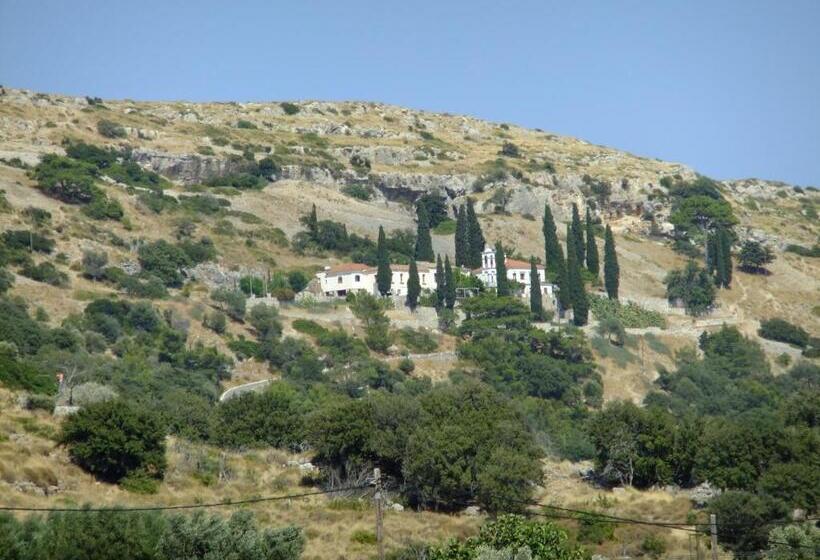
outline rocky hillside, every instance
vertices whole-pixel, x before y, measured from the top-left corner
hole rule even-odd
[[[731,289],[720,290],[714,311],[696,320],[667,305],[663,278],[688,260],[674,245],[672,186],[697,179],[697,172],[685,166],[643,157],[538,130],[455,115],[424,112],[376,103],[354,102],[211,103],[141,102],[55,95],[0,87],[0,228],[24,255],[7,267],[13,283],[6,294],[23,299],[36,322],[62,334],[77,328],[88,302],[115,295],[127,300],[150,299],[169,329],[185,332],[187,347],[211,346],[231,360],[230,376],[213,380],[210,398],[233,386],[274,379],[282,373],[265,362],[248,358],[238,341],[255,340],[254,328],[240,318],[217,327],[208,322],[214,311],[228,305],[214,299],[214,288],[235,286],[243,276],[300,273],[309,277],[324,265],[351,259],[351,254],[299,250],[300,218],[315,205],[319,219],[343,223],[349,232],[374,238],[380,224],[391,234],[415,228],[414,201],[428,193],[441,194],[449,208],[473,199],[485,237],[524,257],[544,255],[541,215],[546,202],[553,209],[562,241],[573,203],[613,227],[621,270],[621,296],[654,313],[664,327],[629,328],[623,345],[616,348],[597,333],[595,319],[585,328],[603,389],[602,401],[625,399],[640,402],[658,377],[658,365],[673,369],[675,351],[693,347],[702,332],[733,324],[760,344],[775,375],[802,358],[798,348],[756,337],[761,319],[786,318],[815,336],[820,332],[820,265],[811,252],[820,235],[818,190],[753,179],[720,182],[718,188],[738,219],[737,240],[758,239],[775,252],[768,276],[736,270]],[[204,497],[214,500],[299,489],[302,454],[231,452],[179,438],[171,439],[170,470],[157,496],[139,497],[111,484],[102,487],[52,445],[61,421],[49,412],[26,410],[17,393],[0,390],[0,494],[7,503],[35,506],[96,500],[101,504],[175,502]],[[371,546],[352,537],[369,525],[369,513],[341,500],[331,506],[317,498],[268,514],[267,522],[293,518],[308,529],[308,558],[372,558]],[[413,313],[399,307],[387,312],[391,328],[429,327],[436,337],[436,352],[414,351],[412,376],[441,381],[454,368],[470,367],[456,357],[457,337],[436,331],[436,313],[428,307]],[[478,524],[476,519],[397,510],[389,514],[390,546],[471,534]],[[310,307],[287,303],[278,309],[284,335],[311,341],[304,328],[340,329],[362,339],[362,324],[344,303]],[[49,154],[65,155],[77,145],[88,151],[72,171],[93,174],[90,198],[81,204],[39,187],[34,168]],[[545,499],[583,508],[597,502],[599,489],[582,477],[590,464],[545,461]],[[682,518],[691,506],[688,497],[664,491],[631,491],[618,497],[622,513],[637,516],[656,510],[660,519]],[[198,265],[168,271],[160,287],[140,278],[140,247],[166,239],[176,252],[182,247]],[[93,333],[77,347],[96,347],[94,357],[115,363],[125,349]],[[433,229],[435,252],[454,255],[453,229]],[[89,252],[104,253],[115,274],[95,276]],[[205,483],[202,466],[227,463],[230,478],[208,471]],[[686,553],[685,538],[671,535],[669,552]],[[86,163],[115,153],[96,148],[115,148],[117,156],[90,169]],[[397,368],[401,357],[390,351],[377,357]],[[597,551],[622,554],[612,541]],[[54,242],[47,252],[34,246]]]
[[[645,241],[670,232],[670,203],[663,177],[693,179],[695,172],[684,165],[659,161],[545,132],[463,116],[423,112],[383,104],[359,102],[231,103],[137,102],[53,95],[7,88],[0,90],[0,160],[32,166],[46,153],[63,153],[66,141],[130,149],[133,161],[174,181],[166,192],[172,196],[203,191],[202,183],[224,185],[210,191],[228,196],[234,214],[218,222],[201,215],[196,220],[219,241],[220,227],[234,229],[228,239],[252,235],[258,243],[221,252],[225,265],[264,268],[262,253],[285,264],[320,264],[266,242],[271,225],[291,237],[302,228],[297,219],[315,203],[323,218],[344,222],[350,230],[372,236],[380,224],[389,229],[413,228],[412,202],[425,192],[438,192],[454,205],[472,197],[490,235],[526,255],[542,253],[539,220],[545,200],[549,202],[559,222],[568,220],[571,204],[587,205],[612,224],[616,233],[628,236],[622,244],[636,268],[626,272],[626,289],[634,298],[660,296],[660,278],[677,257]],[[740,220],[739,237],[756,237],[781,250],[791,243],[810,246],[817,242],[816,190],[803,191],[782,183],[754,180],[724,181],[724,192]],[[791,314],[818,323],[806,305],[816,298],[816,271],[811,262],[789,255],[761,301],[773,296]],[[171,233],[172,221],[146,210],[137,189],[118,189],[115,181],[109,180],[111,196],[134,209],[123,238],[153,238]],[[39,196],[22,170],[0,165],[0,180],[10,200],[26,201]],[[273,162],[263,189],[239,189],[226,187],[252,163],[265,159]],[[436,237],[436,251],[452,252],[451,237]],[[61,212],[73,210],[40,196],[42,204]],[[365,186],[367,198],[350,196],[350,187]],[[100,132],[101,121],[115,128],[107,137]],[[776,285],[793,281],[781,298]],[[803,292],[794,299],[793,288]]]

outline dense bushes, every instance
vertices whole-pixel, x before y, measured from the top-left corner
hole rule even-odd
[[[140,264],[145,271],[159,277],[168,287],[180,287],[183,282],[182,269],[206,261],[213,260],[216,256],[216,251],[211,241],[203,237],[199,242],[185,241],[177,244],[173,244],[161,239],[144,245],[140,247],[138,254]]]
[[[116,558],[120,560],[209,560],[215,558],[235,558],[269,560],[298,560],[306,540],[298,528],[259,529],[251,512],[240,510],[227,519],[219,515],[210,516],[202,513],[166,516],[156,512],[125,512],[115,509],[102,511],[88,511],[53,513],[46,517],[30,517],[21,521],[8,514],[0,514],[0,560],[41,560],[81,558],[88,559]]]
[[[222,446],[235,448],[243,447],[267,446],[295,450],[304,440],[304,405],[300,396],[293,388],[284,383],[274,383],[261,394],[247,393],[219,405],[216,412],[213,439],[214,443]]]
[[[375,266],[377,262],[377,250],[376,243],[370,238],[348,233],[346,225],[342,223],[329,220],[318,220],[315,207],[310,212],[299,219],[305,229],[294,236],[292,246],[299,253],[321,253],[325,251],[330,251],[340,255],[348,255],[351,261]],[[386,246],[390,255],[391,262],[408,264],[414,257],[415,251],[415,235],[410,231],[394,230],[386,237]]]
[[[507,401],[488,387],[474,382],[455,385],[436,386],[416,399],[406,395],[372,394],[362,399],[343,402],[316,412],[308,422],[308,439],[317,452],[317,459],[346,478],[375,465],[380,466],[388,477],[399,482],[408,500],[415,505],[451,510],[474,502],[491,511],[521,510],[520,501],[528,500],[532,491],[531,484],[540,481],[539,452],[520,419]]]
[[[716,289],[712,278],[707,270],[701,268],[693,261],[689,261],[683,269],[670,271],[664,281],[666,285],[666,296],[669,302],[673,304],[682,303],[689,314],[697,316],[707,313],[712,309],[716,295]]]
[[[166,468],[165,449],[165,428],[155,414],[134,407],[126,401],[112,400],[89,405],[67,419],[63,426],[60,442],[67,446],[71,460],[103,481],[118,482],[129,476],[143,476],[162,480]]]
[[[37,182],[39,187],[47,194],[65,203],[86,205],[83,211],[92,218],[99,219],[120,219],[123,215],[122,209],[117,201],[109,199],[103,191],[94,184],[100,172],[98,168],[90,163],[52,154],[46,154],[32,172],[32,176]]]
[[[775,318],[762,321],[758,333],[762,337],[767,339],[785,342],[804,349],[809,343],[809,335],[804,329],[785,320],[778,318]]]
[[[666,328],[666,320],[662,313],[646,309],[632,302],[622,303],[616,299],[611,299],[590,295],[589,297],[590,307],[593,314],[599,321],[603,321],[612,318],[616,319],[624,328],[640,328],[653,327]]]
[[[595,444],[596,466],[600,474],[611,482],[642,487],[670,484],[689,486],[707,481],[721,489],[748,492],[758,502],[778,502],[786,506],[816,511],[820,495],[815,465],[820,458],[820,436],[817,410],[820,367],[800,362],[784,375],[772,376],[765,356],[758,344],[744,337],[736,328],[724,326],[718,331],[700,336],[701,359],[692,350],[677,354],[677,369],[673,373],[662,368],[657,383],[662,391],[651,392],[645,399],[646,408],[616,402],[591,418],[589,430]]]
[[[552,523],[529,520],[521,516],[505,515],[484,525],[477,536],[469,538],[462,542],[452,541],[442,547],[432,547],[424,557],[431,560],[500,559],[567,560],[582,560],[587,557],[587,553],[575,545],[570,544],[567,533]]]
[[[124,127],[112,121],[104,119],[101,119],[97,124],[97,130],[99,134],[110,139],[125,138],[126,134]]]

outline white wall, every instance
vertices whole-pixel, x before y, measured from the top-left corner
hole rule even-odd
[[[359,272],[347,273],[327,276],[323,271],[317,274],[320,281],[322,292],[327,295],[344,295],[352,291],[365,291],[374,295],[376,291],[375,273]]]

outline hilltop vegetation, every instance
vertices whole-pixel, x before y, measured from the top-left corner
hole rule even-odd
[[[789,526],[791,509],[818,513],[818,315],[816,191],[751,181],[717,182],[684,168],[520,127],[365,103],[176,104],[86,100],[6,90],[0,98],[0,224],[0,384],[5,392],[0,418],[0,502],[28,505],[168,503],[207,496],[214,501],[365,485],[378,466],[390,500],[408,510],[388,512],[388,544],[396,558],[584,557],[585,552],[651,554],[685,550],[685,542],[665,527],[616,527],[606,516],[661,502],[655,518],[702,524],[710,513],[754,526],[747,532],[720,529],[720,545],[742,555],[779,546],[772,525]],[[0,517],[0,548],[15,558],[59,557],[64,551],[32,543],[62,542],[68,531],[85,531],[89,538],[78,546],[140,550],[145,558],[173,557],[187,546],[274,558],[372,558],[371,502],[365,490],[228,516],[136,514],[133,532],[111,529],[107,514],[57,514],[28,521]],[[416,261],[436,262],[437,292],[415,285],[408,297],[351,296],[327,302],[310,280],[327,263],[357,262],[377,268],[390,287],[390,265],[408,265],[407,274],[417,280]],[[490,289],[466,271],[480,266],[485,243],[495,246],[499,273],[507,256],[545,267],[546,281],[559,287],[558,307],[514,279]],[[543,523],[512,516],[548,503],[586,512]],[[706,482],[724,493],[701,509],[684,496]],[[573,461],[568,493],[553,497],[543,490]],[[248,382],[268,382],[264,389],[220,401],[223,390]],[[629,503],[610,490],[623,485],[636,489]],[[50,415],[55,406],[81,409],[65,419]],[[242,551],[226,535],[245,534]],[[478,519],[461,515],[468,506],[480,508]],[[672,484],[680,493],[652,490]],[[467,287],[476,297],[456,300]]]

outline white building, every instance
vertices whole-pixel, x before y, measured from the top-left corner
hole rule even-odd
[[[374,295],[378,294],[376,279],[376,268],[363,264],[346,263],[327,267],[316,275],[323,295],[333,297],[344,297],[349,293],[363,291]],[[529,293],[531,269],[529,262],[505,258],[508,279],[524,287],[521,295],[528,297]],[[488,245],[482,253],[482,268],[468,272],[479,278],[486,287],[493,288],[497,287],[495,251]],[[409,265],[392,264],[391,295],[396,296],[406,296],[409,276]],[[435,263],[418,262],[417,264],[420,284],[422,291],[432,291],[436,290]],[[546,281],[545,270],[542,265],[536,265],[541,284],[541,293],[554,303],[556,287]]]
[[[531,266],[529,262],[512,259],[505,257],[506,273],[508,280],[515,282],[524,287],[523,294],[528,295],[531,282]],[[497,287],[495,250],[489,246],[485,246],[482,256],[482,267],[471,272],[478,277],[486,287],[493,288]],[[541,293],[553,300],[556,290],[556,286],[546,281],[545,267],[537,263],[536,267],[541,285]]]
[[[378,290],[376,280],[376,268],[367,265],[346,263],[327,267],[316,275],[320,283],[322,293],[327,296],[343,297],[350,293],[363,291],[377,296]],[[407,292],[407,284],[409,277],[409,265],[392,264],[391,294],[395,296],[405,296]],[[420,284],[422,291],[431,291],[436,290],[435,267],[433,263],[418,262],[417,265]]]

